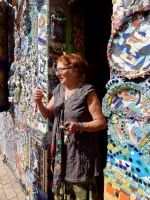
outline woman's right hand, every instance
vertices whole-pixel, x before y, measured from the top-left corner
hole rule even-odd
[[[38,88],[39,89],[35,89],[33,93],[33,98],[35,102],[41,102],[43,97],[44,97],[44,91],[43,90]]]

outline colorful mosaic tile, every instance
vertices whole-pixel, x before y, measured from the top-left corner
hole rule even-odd
[[[115,73],[122,77],[127,77],[128,79],[140,77],[144,77],[147,74],[149,74],[149,62],[148,64],[149,57],[148,50],[147,52],[149,46],[148,42],[149,18],[149,14],[150,4],[149,0],[145,1],[133,1],[129,0],[129,1],[118,0],[115,4],[113,13],[112,18],[112,33],[110,39],[108,43],[107,54],[109,63],[111,70],[115,70]]]
[[[123,198],[128,199],[131,194],[135,189],[135,196],[143,194],[142,195],[144,198],[149,197],[149,190],[144,187],[150,185],[150,156],[149,152],[150,140],[149,131],[150,133],[149,116],[150,95],[149,82],[149,78],[144,82],[137,84],[133,82],[125,82],[124,79],[115,78],[110,80],[106,86],[108,90],[103,100],[103,112],[108,118],[108,143],[107,150],[108,148],[107,159],[107,166],[104,171],[105,176],[109,179],[109,182],[114,189],[122,189],[122,193],[119,192],[118,199]],[[141,194],[139,193],[138,188],[141,190]],[[126,197],[121,197],[125,195],[127,193]]]
[[[17,10],[15,24],[16,30],[14,35],[15,39],[15,57],[14,61],[11,66],[9,79],[8,83],[9,89],[9,100],[11,107],[12,116],[19,120],[23,123],[27,124],[31,127],[44,133],[48,132],[48,121],[43,118],[37,111],[36,106],[32,98],[32,94],[35,88],[39,87],[43,89],[45,93],[43,100],[44,104],[48,103],[48,98],[46,94],[48,91],[47,82],[48,84],[48,43],[45,41],[48,41],[47,37],[48,15],[48,6],[46,2],[38,5],[36,1],[25,2],[27,1],[20,1],[18,6],[20,10]],[[38,39],[38,43],[36,42]]]
[[[111,74],[110,81],[106,84],[107,91],[102,104],[104,114],[108,120],[108,130],[107,161],[107,165],[104,171],[104,175],[106,178],[105,185],[106,199],[121,200],[136,200],[141,199],[145,200],[150,198],[150,138],[149,134],[150,130],[149,109],[150,104],[149,55],[149,36],[148,32],[150,28],[149,21],[149,16],[150,2],[146,0],[146,1],[117,0],[113,5],[112,28],[112,34],[108,43],[108,51],[107,51],[109,66],[110,64]]]

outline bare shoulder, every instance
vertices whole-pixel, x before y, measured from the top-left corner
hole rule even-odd
[[[99,99],[95,91],[92,91],[88,94],[87,99],[87,103],[90,114],[94,117],[93,118],[97,117],[95,118],[105,118],[102,112],[101,104],[100,103]]]
[[[87,101],[88,105],[93,104],[91,103],[95,103],[98,104],[101,108],[100,102],[96,93],[93,89],[92,91],[88,93],[87,97]]]

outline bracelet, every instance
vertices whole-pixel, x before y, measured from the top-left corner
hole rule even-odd
[[[79,133],[82,133],[83,125],[83,124],[84,123],[80,122],[79,121],[80,129]]]

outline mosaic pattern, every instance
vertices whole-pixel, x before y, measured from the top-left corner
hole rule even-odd
[[[112,35],[115,35],[117,32],[127,19],[127,17],[128,17],[137,12],[145,11],[149,10],[149,0],[117,0],[115,4],[113,6],[112,24]]]
[[[47,88],[47,79],[48,73],[46,69],[48,65],[47,50],[46,38],[46,31],[42,31],[42,26],[44,29],[42,22],[41,23],[42,18],[46,19],[47,13],[46,5],[42,5],[38,6],[35,1],[31,1],[29,5],[26,1],[22,1],[19,5],[20,5],[20,9],[18,11],[17,18],[19,21],[16,20],[15,44],[15,62],[11,66],[10,75],[8,83],[9,87],[9,100],[11,103],[11,109],[13,117],[14,117],[24,123],[29,125],[29,126],[41,131],[42,133],[46,133],[48,128],[48,122],[37,112],[36,106],[32,98],[32,94],[35,88],[39,87],[44,89],[45,93],[46,94]],[[46,95],[45,96],[42,101],[46,104],[48,100]],[[44,23],[45,28],[47,28],[46,20]],[[36,40],[38,39],[38,45]]]
[[[31,179],[31,174],[29,177],[29,171],[27,174],[29,163],[29,135],[27,131],[27,126],[15,120],[10,116],[9,112],[4,112],[0,114],[0,118],[3,123],[1,124],[0,135],[0,144],[4,158],[4,163],[8,164],[8,165],[12,170],[15,175],[18,179],[22,187],[26,194],[30,194],[33,193],[34,178],[32,175],[32,182]],[[33,195],[32,198],[33,200]]]
[[[149,134],[150,130],[149,117],[150,95],[150,90],[147,84],[148,80],[140,84],[137,84],[133,82],[125,82],[122,80],[115,79],[109,81],[107,87],[109,87],[108,91],[103,100],[103,110],[104,114],[108,117],[108,143],[107,150],[108,148],[107,159],[107,166],[104,171],[104,175],[108,178],[109,187],[115,186],[114,190],[117,191],[122,191],[130,197],[132,195],[139,199],[145,198],[149,198],[150,174],[150,156],[149,152],[150,142],[150,136]],[[114,193],[113,197],[115,197],[115,191]],[[121,179],[118,177],[122,177]]]
[[[42,196],[43,199],[46,199],[47,193],[47,184],[48,186],[47,179],[47,147],[46,149],[47,144],[45,142],[48,135],[44,137],[41,133],[34,130],[28,126],[23,124],[19,121],[12,118],[9,112],[0,114],[0,118],[3,122],[0,131],[0,144],[4,158],[4,162],[9,165],[15,175],[18,179],[25,192],[28,196],[29,199],[37,199],[37,196]]]
[[[115,190],[120,192],[121,190],[130,197],[133,195],[135,198],[133,199],[145,199],[149,198],[150,176],[150,171],[149,164],[150,166],[149,151],[149,144],[150,146],[149,138],[150,140],[149,134],[146,140],[143,140],[138,148],[128,139],[128,142],[122,138],[121,140],[118,136],[117,137],[116,130],[111,128],[115,127],[110,123],[108,127],[112,129],[112,131],[108,131],[108,151],[107,166],[104,171],[104,175],[106,176],[109,181],[108,181]],[[115,192],[113,196],[114,197],[115,196]]]
[[[42,139],[43,139],[40,134],[32,130],[29,130],[30,134],[31,132],[30,139],[30,170],[33,176],[36,181],[36,184],[38,188],[45,192],[44,182],[45,180],[44,174],[45,172],[44,153],[44,150],[42,146],[43,144]]]
[[[148,120],[149,116],[149,111],[150,101],[149,103],[150,95],[150,89],[146,82],[139,84],[137,84],[133,82],[124,82],[121,78],[120,82],[116,79],[112,79],[109,81],[113,82],[113,85],[110,85],[110,87],[108,91],[103,100],[103,111],[105,115],[105,116],[109,117],[113,113],[111,112],[123,115],[127,117],[131,117],[140,118],[144,120]],[[130,109],[133,112],[129,112]]]
[[[150,120],[149,116],[150,104],[150,99],[149,54],[149,35],[148,31],[150,30],[149,19],[150,2],[146,0],[117,0],[113,6],[112,25],[112,34],[109,41],[107,54],[111,72],[111,80],[106,84],[107,92],[103,100],[102,106],[104,115],[108,118],[108,127],[107,164],[104,170],[105,182],[105,190],[104,199],[127,200],[146,200],[150,198],[150,134]],[[132,81],[128,82],[130,78]]]
[[[48,16],[49,9],[48,8],[49,6],[46,0],[42,5],[38,5],[38,39],[37,37],[38,43],[38,72],[38,77],[37,75],[38,80],[37,87],[43,89],[43,90],[45,93],[43,100],[44,105],[46,105],[48,102],[48,96],[45,94],[48,94],[48,62],[49,58],[48,47],[48,31],[47,33],[49,21],[48,18],[49,14]],[[46,133],[48,130],[48,121],[44,121],[46,120],[38,113],[38,129]],[[37,2],[40,3],[40,2],[41,1]]]
[[[140,10],[133,9],[133,12],[129,11],[122,7],[121,3],[119,8],[118,6],[117,9],[121,9],[118,15],[116,10],[113,15],[112,18],[112,29],[113,31],[108,44],[108,48],[107,52],[109,63],[111,69],[115,70],[118,75],[122,77],[126,77],[130,79],[140,77],[144,77],[144,75],[149,74],[149,36],[148,38],[149,32],[149,12],[150,6],[147,1],[140,4],[144,6],[141,8],[138,3],[138,6],[135,6]]]

